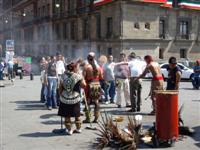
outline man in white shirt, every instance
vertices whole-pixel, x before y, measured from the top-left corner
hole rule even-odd
[[[59,54],[57,57],[56,67],[58,75],[59,76],[61,76],[65,71],[65,67],[64,63],[62,59],[62,55]]]
[[[128,111],[133,112],[140,111],[141,99],[141,92],[142,88],[141,81],[142,83],[141,79],[139,80],[133,80],[136,78],[143,72],[146,66],[146,63],[138,59],[136,59],[136,56],[134,52],[133,52],[129,55],[129,59],[130,61],[128,62],[130,77],[130,84],[129,82],[130,88],[130,96],[131,106],[131,110]]]
[[[60,82],[61,76],[65,71],[65,65],[63,60],[63,56],[61,54],[57,54],[56,71],[57,69],[58,78],[57,93],[57,104],[59,107],[60,101],[60,96],[58,91],[59,85],[60,87]]]

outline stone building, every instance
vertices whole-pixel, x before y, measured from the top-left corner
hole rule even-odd
[[[120,52],[131,53],[133,50],[137,55],[142,57],[147,54],[153,55],[156,60],[166,60],[171,56],[175,56],[179,59],[186,59],[194,60],[200,57],[200,40],[199,36],[200,32],[200,11],[190,9],[165,7],[162,5],[163,1],[159,3],[152,3],[140,0],[99,0],[94,2],[93,0],[4,0],[4,8],[6,8],[7,13],[0,16],[4,19],[3,23],[3,27],[0,32],[2,45],[4,44],[6,39],[15,39],[15,51],[17,55],[29,55],[34,56],[53,55],[57,52],[61,52],[67,57],[71,59],[79,57],[85,57],[89,51],[95,51],[98,56],[102,54],[112,54],[117,58]]]

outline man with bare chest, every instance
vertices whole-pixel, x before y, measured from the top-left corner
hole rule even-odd
[[[163,86],[164,82],[160,67],[160,65],[156,62],[154,62],[152,57],[150,55],[146,55],[144,58],[144,59],[147,64],[146,68],[145,69],[141,75],[137,78],[135,79],[137,80],[143,77],[149,72],[151,72],[151,73],[153,77],[151,83],[151,88],[150,95],[152,100],[153,112],[152,110],[151,114],[155,114],[155,102],[156,100],[155,95],[155,91],[158,90],[163,90]]]

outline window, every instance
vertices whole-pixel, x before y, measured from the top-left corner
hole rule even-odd
[[[101,36],[101,17],[102,16],[98,15],[96,17],[96,34],[97,38],[99,38],[100,40]]]
[[[107,53],[108,55],[112,55],[112,48],[108,48]]]
[[[134,23],[134,28],[136,29],[140,29],[139,23]]]
[[[112,17],[108,17],[107,20],[107,38],[110,38],[112,36],[113,32],[113,21]]]
[[[47,7],[46,16],[49,16],[50,14],[50,4],[47,4]]]
[[[70,25],[70,36],[71,40],[75,40],[75,22],[73,20]]]
[[[183,39],[189,39],[189,22],[187,21],[180,21],[180,29],[179,30],[180,34],[180,38]]]
[[[184,68],[184,66],[178,64],[178,66],[182,71]]]
[[[161,66],[162,69],[166,69],[170,66],[167,64],[165,64]]]
[[[40,12],[40,8],[38,8],[38,13],[37,11],[39,18],[41,16]]]
[[[187,58],[187,50],[185,49],[180,49],[180,58]]]
[[[45,16],[45,6],[43,6],[42,9],[42,16]]]
[[[83,19],[82,24],[82,30],[83,28],[82,32],[82,36],[84,40],[87,40],[89,37],[89,26],[88,19]]]
[[[55,23],[54,30],[55,36],[55,40],[59,40],[60,38],[60,26],[58,22],[56,25]]]
[[[163,39],[165,39],[165,20],[160,20],[159,23],[159,37]]]
[[[145,29],[150,30],[150,23],[145,23]]]
[[[164,49],[160,48],[159,51],[159,59],[163,59],[164,57]]]
[[[66,45],[64,45],[64,55],[65,57],[69,57],[68,50],[68,46]]]
[[[63,38],[64,40],[68,39],[68,25],[65,21],[63,24]]]

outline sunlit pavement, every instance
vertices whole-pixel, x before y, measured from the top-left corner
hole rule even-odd
[[[41,102],[39,104],[40,90],[41,87],[39,77],[35,77],[35,79],[31,82],[29,77],[26,77],[22,80],[16,79],[13,86],[10,82],[4,81],[5,84],[10,83],[6,86],[0,88],[0,95],[1,115],[0,119],[1,127],[1,141],[0,150],[55,150],[94,149],[92,146],[95,141],[97,131],[93,131],[84,129],[87,125],[83,124],[83,130],[82,134],[73,134],[72,136],[62,135],[57,135],[52,133],[53,129],[60,129],[60,117],[57,116],[57,110],[48,111]],[[184,105],[184,109],[182,114],[185,125],[186,125],[194,129],[196,133],[194,137],[185,137],[180,141],[176,142],[175,147],[167,149],[174,150],[178,150],[182,149],[189,150],[189,149],[196,150],[200,148],[200,90],[193,90],[191,82],[181,82],[180,88],[179,99],[179,106]],[[151,100],[143,100],[148,96],[150,84],[150,81],[144,81],[143,83],[142,98],[143,96],[142,108],[141,112],[143,115],[143,125],[152,125],[155,119],[155,117],[147,115],[151,110]],[[131,113],[127,113],[124,111],[129,109],[124,107],[118,109],[115,104],[110,104],[108,105],[101,105],[102,111],[106,111],[112,115],[122,115],[126,117],[128,115],[134,115]],[[141,149],[151,149],[146,147],[144,148],[138,148]]]

